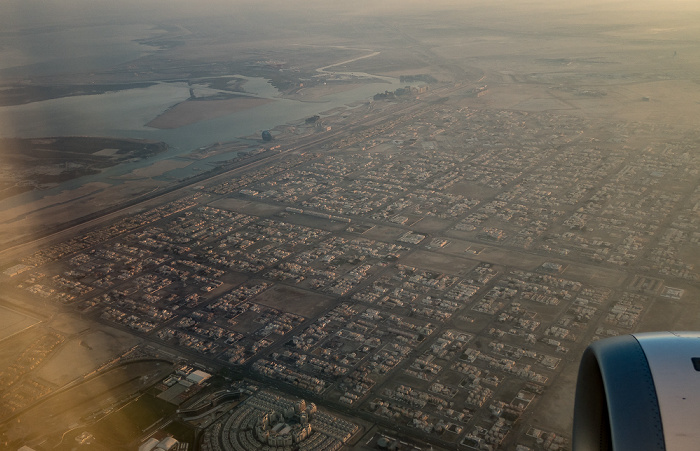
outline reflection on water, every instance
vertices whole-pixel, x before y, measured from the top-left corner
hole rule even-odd
[[[318,102],[305,102],[280,98],[280,93],[267,79],[231,74],[246,81],[243,87],[247,95],[275,100],[258,107],[199,122],[175,129],[161,130],[144,126],[169,108],[189,98],[191,86],[184,82],[159,83],[149,87],[92,95],[75,96],[0,108],[0,137],[97,136],[152,139],[169,143],[170,150],[151,159],[132,162],[106,169],[104,173],[62,183],[56,190],[72,188],[96,180],[120,183],[111,178],[151,164],[156,161],[171,158],[214,143],[232,141],[244,136],[258,136],[261,130],[299,120],[328,110],[371,98],[375,94],[400,87],[399,79],[384,77],[351,90],[327,95]],[[136,39],[154,36],[164,32],[144,24],[84,26],[68,29],[50,28],[5,36],[0,47],[0,77],[28,77],[107,69],[153,52],[154,48],[139,43]],[[166,177],[182,178],[210,169],[217,162],[235,157],[235,151],[197,161],[186,168],[171,171]],[[197,95],[212,94],[214,90],[202,85],[194,85]],[[369,74],[355,73],[353,77],[373,77]]]
[[[186,83],[163,83],[146,88],[133,89],[96,95],[74,96],[0,108],[0,136],[30,137],[87,135],[96,136],[138,137],[136,132],[146,131],[144,124],[174,104],[189,98],[189,90]]]
[[[5,200],[2,204],[22,204],[36,198],[75,188],[94,181],[104,181],[114,184],[122,183],[117,177],[160,160],[175,158],[192,150],[219,142],[229,142],[245,136],[258,136],[261,130],[300,120],[318,113],[371,98],[374,94],[401,87],[398,79],[382,77],[351,90],[330,94],[321,98],[319,102],[305,102],[281,98],[280,93],[266,78],[231,75],[246,80],[243,94],[275,100],[254,108],[168,130],[151,128],[144,125],[168,109],[190,97],[190,88],[194,86],[197,96],[214,94],[215,90],[203,85],[189,85],[184,82],[162,82],[146,88],[139,88],[93,95],[74,96],[0,108],[0,137],[97,136],[150,139],[169,143],[168,151],[149,159],[129,162],[105,169],[102,173],[64,182],[54,189],[24,194]],[[103,69],[152,52],[154,48],[138,44],[133,38],[151,36],[160,32],[140,24],[126,27],[85,27],[63,30],[54,29],[19,37],[17,41],[0,49],[0,76],[31,76],[59,74],[68,68],[74,71]],[[218,163],[235,157],[236,151],[196,161],[184,168],[175,169],[157,178],[174,179],[186,178],[211,169]],[[373,77],[369,74],[355,73],[353,77]],[[70,49],[70,54],[64,55],[66,49]]]
[[[244,86],[247,93],[276,101],[255,108],[199,122],[175,129],[165,130],[152,129],[144,125],[170,107],[189,98],[189,86],[185,83],[162,83],[149,87],[95,95],[76,96],[0,108],[0,136],[9,137],[73,136],[79,135],[144,138],[165,141],[178,152],[184,152],[216,142],[232,141],[242,136],[250,136],[262,130],[304,118],[326,110],[369,98],[378,92],[395,89],[400,86],[398,78],[392,83],[369,83],[352,90],[328,95],[322,98],[322,102],[305,102],[279,98],[279,91],[263,78],[241,77],[248,79]]]
[[[114,184],[123,182],[114,178],[158,161],[171,158],[214,143],[232,141],[245,136],[257,135],[262,130],[302,119],[334,108],[369,99],[376,93],[395,89],[402,86],[397,78],[391,83],[368,83],[351,90],[323,96],[321,102],[306,102],[280,98],[280,93],[266,79],[236,76],[247,80],[244,87],[248,93],[275,101],[254,108],[199,122],[175,129],[164,130],[149,128],[144,125],[170,107],[190,97],[188,83],[160,83],[154,86],[97,95],[75,96],[10,107],[0,107],[0,137],[34,137],[83,135],[149,139],[163,141],[171,145],[169,150],[152,158],[125,163],[105,169],[102,173],[67,181],[52,189],[40,192],[25,193],[0,202],[3,207],[20,205],[37,198],[76,188],[90,182],[103,181]],[[233,151],[196,161],[186,167],[173,170],[163,175],[169,179],[186,178],[214,168],[215,163],[236,157],[237,152]]]

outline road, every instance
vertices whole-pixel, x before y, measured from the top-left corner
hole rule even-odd
[[[0,262],[11,262],[35,249],[39,249],[57,242],[61,242],[83,231],[112,221],[125,215],[188,195],[193,187],[204,183],[213,184],[258,168],[265,165],[270,165],[295,152],[316,151],[328,144],[333,143],[343,137],[347,137],[371,127],[375,127],[423,107],[423,102],[395,103],[380,111],[374,111],[361,117],[355,122],[341,129],[328,132],[323,132],[300,138],[298,142],[289,145],[278,153],[260,156],[252,161],[247,161],[231,169],[217,169],[188,179],[159,190],[104,210],[94,212],[53,229],[49,228],[43,231],[41,235],[25,239],[20,242],[8,243],[0,251]],[[451,86],[434,90],[433,94],[444,95],[461,88]]]
[[[283,148],[280,152],[268,154],[246,161],[231,169],[221,169],[186,180],[162,190],[118,206],[107,211],[97,212],[90,216],[78,219],[60,230],[47,231],[43,236],[24,243],[19,243],[0,252],[0,261],[12,261],[27,252],[67,240],[89,229],[112,223],[120,217],[160,205],[164,203],[190,195],[196,187],[203,184],[212,185],[263,167],[275,164],[296,152],[317,152],[322,148],[332,145],[336,145],[339,140],[345,140],[361,135],[363,141],[382,133],[388,126],[418,110],[425,107],[426,101],[413,101],[386,105],[381,109],[375,109],[364,115],[356,115],[356,120],[347,126],[331,132],[323,132],[301,138]],[[271,380],[252,371],[251,366],[260,355],[269,353],[269,348],[243,366],[229,367],[237,376],[250,378],[281,389],[292,394],[303,397],[348,415],[356,416],[370,422],[378,422],[387,428],[398,429],[402,432],[413,435],[420,435],[413,429],[397,425],[389,420],[379,419],[369,412],[350,407],[337,401],[331,401],[280,382]],[[125,330],[152,343],[158,348],[172,351],[174,355],[181,356],[193,361],[201,362],[211,368],[218,368],[229,365],[213,356],[206,356],[174,345],[170,345],[154,338],[152,334],[139,333],[120,325],[105,321],[95,315],[87,314],[96,324],[104,323],[110,326]],[[444,96],[462,87],[451,87],[434,90],[431,94],[433,98]],[[439,438],[425,436],[420,438],[439,446],[450,446]],[[308,325],[308,320],[293,330],[287,337],[299,332]],[[60,390],[53,395],[76,387],[74,385]],[[69,307],[63,307],[59,310],[73,312]],[[367,282],[352,292],[366,286]],[[282,346],[277,343],[270,348]],[[378,272],[371,279],[380,276]],[[78,386],[85,380],[76,382]]]

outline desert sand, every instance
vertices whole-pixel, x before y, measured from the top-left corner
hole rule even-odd
[[[121,179],[141,179],[154,177],[163,175],[165,173],[174,169],[182,168],[191,165],[190,161],[167,160],[163,160],[146,167],[136,169],[128,174],[118,177]]]
[[[257,107],[275,101],[270,99],[240,96],[227,99],[203,100],[195,100],[191,99],[180,103],[172,107],[145,125],[149,127],[163,129],[170,129],[177,128],[192,124],[201,121],[228,115],[237,112]]]

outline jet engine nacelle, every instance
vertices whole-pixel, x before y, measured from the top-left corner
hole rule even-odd
[[[577,381],[572,445],[573,451],[683,451],[700,449],[700,332],[660,332],[626,335],[593,342],[583,354]]]

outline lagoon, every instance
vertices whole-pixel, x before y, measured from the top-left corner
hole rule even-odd
[[[97,136],[152,139],[165,142],[178,152],[182,153],[218,142],[232,141],[242,137],[258,134],[261,130],[296,121],[323,111],[370,99],[375,93],[397,89],[400,85],[399,80],[367,83],[351,90],[327,95],[316,102],[283,99],[275,88],[262,78],[247,77],[244,87],[251,96],[275,100],[258,107],[195,123],[175,129],[162,130],[146,127],[147,123],[172,106],[189,98],[189,85],[183,82],[161,83],[148,87],[94,95],[75,96],[49,100],[23,105],[0,107],[0,137]]]

